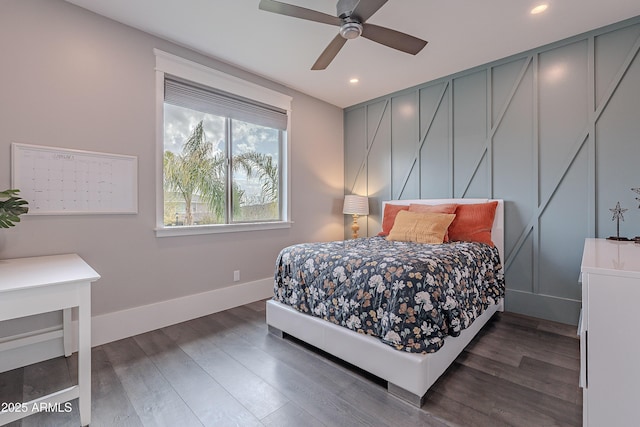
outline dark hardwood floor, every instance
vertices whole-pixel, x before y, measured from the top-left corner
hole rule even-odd
[[[582,420],[582,396],[578,385],[579,363],[579,344],[574,327],[508,313],[499,313],[493,318],[431,389],[422,408],[418,409],[388,394],[381,381],[290,339],[283,340],[268,334],[264,318],[265,303],[261,301],[97,347],[92,349],[92,426],[363,426],[579,426]],[[76,381],[76,357],[62,357],[0,374],[0,402],[27,401],[54,390],[67,387]],[[72,412],[34,414],[10,426],[79,426],[77,401],[73,401]]]

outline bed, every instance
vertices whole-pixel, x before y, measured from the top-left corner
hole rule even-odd
[[[440,245],[426,245],[408,242],[388,242],[385,237],[373,237],[340,242],[295,245],[284,249],[278,257],[274,287],[274,298],[267,302],[266,317],[270,332],[280,337],[290,335],[360,368],[386,381],[388,391],[416,406],[421,407],[428,390],[494,314],[504,309],[504,278],[500,260],[504,259],[504,204],[502,200],[478,199],[423,199],[419,200],[396,200],[383,203],[383,213],[387,204],[410,206],[423,205],[475,205],[497,202],[489,236],[495,247],[480,243],[451,242]],[[364,286],[355,297],[345,299],[335,286],[345,282],[348,289],[358,281]],[[380,265],[398,276],[389,278],[387,290],[380,283]],[[299,282],[319,282],[318,288],[295,289]],[[315,276],[314,280],[300,280],[291,269],[304,269],[306,277]],[[449,283],[440,292],[435,286],[443,277]],[[462,293],[475,304],[462,302]],[[321,300],[318,294],[328,294],[327,300]]]

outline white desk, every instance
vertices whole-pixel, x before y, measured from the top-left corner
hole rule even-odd
[[[91,398],[91,284],[101,276],[76,254],[0,260],[0,321],[64,309],[65,324],[64,333],[65,353],[68,353],[69,339],[70,309],[78,306],[78,385],[73,386],[25,403],[14,411],[0,413],[0,426],[40,411],[41,405],[56,405],[79,397],[80,422],[84,426],[90,424]]]

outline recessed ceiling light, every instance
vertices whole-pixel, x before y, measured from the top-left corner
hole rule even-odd
[[[544,12],[548,7],[548,4],[541,4],[531,9],[530,13],[534,15],[537,14]]]
[[[359,79],[357,78],[352,78],[348,81],[352,84],[355,84],[359,82]]]

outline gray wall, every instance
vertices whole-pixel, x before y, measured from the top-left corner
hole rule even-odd
[[[60,0],[3,0],[0,4],[0,52],[2,56],[0,71],[0,190],[10,187],[10,143],[18,142],[138,156],[139,168],[139,214],[129,215],[27,216],[16,228],[0,231],[0,259],[74,252],[79,254],[103,276],[93,287],[93,314],[98,315],[234,285],[233,270],[241,270],[241,283],[272,277],[276,256],[281,248],[296,242],[340,239],[343,233],[341,205],[343,194],[343,111],[336,107],[155,37],[104,18]],[[158,48],[292,96],[292,118],[289,136],[291,147],[291,197],[293,225],[290,229],[164,238],[155,238],[155,219],[155,60],[153,48]]]
[[[619,230],[623,236],[640,236],[640,209],[631,188],[640,186],[640,19],[637,18],[514,56],[345,109],[345,191],[370,195],[371,213],[361,230],[372,236],[380,230],[382,201],[392,199],[461,197],[492,197],[505,199],[507,310],[568,323],[577,323],[581,297],[578,279],[584,238],[615,235],[615,227],[609,210],[619,201],[628,210]]]

